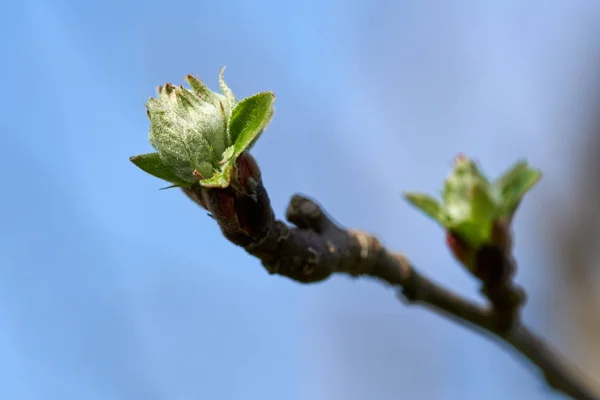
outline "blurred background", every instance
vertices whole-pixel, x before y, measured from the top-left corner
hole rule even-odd
[[[524,320],[600,384],[600,211],[600,4],[596,1],[314,1],[129,1],[23,0],[3,3],[0,33],[0,135],[2,179],[0,202],[0,399],[138,399],[142,400],[253,399],[557,399],[533,368],[509,350],[436,314],[397,302],[392,291],[368,280],[335,277],[319,285],[305,286],[266,273],[257,260],[223,239],[215,222],[177,190],[157,191],[165,184],[135,168],[127,157],[151,150],[144,104],[160,83],[182,84],[184,75],[195,72],[214,90],[221,65],[227,65],[226,80],[239,98],[269,89],[277,94],[275,118],[254,149],[277,214],[282,217],[290,196],[297,191],[318,199],[339,222],[377,234],[388,247],[405,252],[424,273],[476,300],[477,284],[460,269],[444,247],[442,230],[401,200],[402,190],[438,191],[458,151],[478,159],[491,177],[523,157],[544,171],[544,178],[522,205],[515,224],[518,282],[529,290]]]

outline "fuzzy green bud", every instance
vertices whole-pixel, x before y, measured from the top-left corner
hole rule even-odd
[[[224,80],[222,68],[220,75],[220,93],[213,92],[197,78],[189,75],[185,78],[192,89],[167,84],[158,88],[158,97],[149,99],[146,105],[150,123],[149,142],[158,152],[131,157],[131,161],[146,172],[172,183],[176,186],[188,186],[198,183],[203,186],[224,188],[229,185],[237,158],[245,151],[249,150],[267,126],[273,114],[274,93],[270,92],[262,92],[244,99],[239,103]]]
[[[211,178],[222,160],[225,149],[232,144],[227,136],[227,125],[235,100],[227,101],[224,95],[212,92],[197,79],[189,75],[187,79],[194,91],[181,87],[176,87],[170,84],[159,87],[157,98],[151,98],[146,105],[150,122],[150,128],[149,139],[151,144],[158,152],[162,163],[172,170],[176,176],[186,182],[194,183],[201,179]]]
[[[525,195],[541,179],[541,174],[538,170],[531,168],[524,162],[517,163],[498,179],[492,182],[487,179],[473,160],[461,155],[456,158],[453,171],[446,179],[442,196],[442,202],[428,195],[420,193],[406,193],[405,196],[409,202],[440,224],[454,239],[460,239],[462,250],[458,251],[451,245],[461,262],[465,263],[465,249],[472,253],[485,246],[509,246],[508,229],[513,216],[520,202]],[[497,227],[504,227],[501,231]]]

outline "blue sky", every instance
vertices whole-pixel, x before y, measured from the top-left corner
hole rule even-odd
[[[563,340],[545,304],[553,279],[538,279],[546,259],[535,227],[544,219],[543,209],[534,206],[548,197],[565,202],[578,142],[583,139],[592,72],[597,65],[600,7],[595,1],[478,1],[306,1],[299,4],[270,1],[159,2],[123,1],[88,2],[31,0],[4,4],[0,43],[2,87],[0,125],[4,179],[0,207],[0,397],[10,399],[372,399],[555,399],[524,363],[490,341],[423,310],[398,304],[392,291],[368,281],[336,277],[320,285],[306,286],[266,274],[258,262],[225,240],[212,220],[177,191],[158,191],[163,183],[136,170],[127,157],[149,151],[144,103],[161,83],[181,84],[186,73],[197,73],[215,89],[220,66],[227,65],[226,79],[239,98],[268,89],[277,93],[276,117],[253,151],[260,164],[277,214],[282,217],[289,197],[297,191],[316,198],[343,224],[376,233],[390,247],[407,253],[424,272],[474,298],[477,285],[459,269],[444,249],[441,230],[401,201],[402,190],[437,191],[455,153],[466,152],[479,160],[491,175],[524,156],[546,173],[543,182],[523,205],[516,223],[519,281],[531,291],[525,319],[560,348]]]

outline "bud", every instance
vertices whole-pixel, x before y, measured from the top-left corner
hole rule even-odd
[[[192,183],[198,181],[198,175],[204,179],[211,178],[222,157],[225,150],[230,144],[227,135],[227,122],[229,115],[225,112],[223,102],[224,96],[214,93],[205,98],[181,86],[177,87],[167,84],[158,88],[158,97],[149,99],[147,104],[148,116],[150,120],[150,128],[149,139],[152,146],[157,150],[162,162],[184,181]],[[196,78],[188,77],[190,82]]]
[[[529,167],[525,162],[518,163],[497,180],[489,181],[473,160],[461,154],[455,159],[453,172],[446,178],[441,202],[429,195],[418,193],[408,193],[404,195],[409,202],[440,224],[446,231],[448,245],[457,259],[470,270],[475,269],[474,256],[483,248],[495,248],[510,254],[511,246],[510,224],[514,213],[523,197],[537,182],[542,175],[539,171]]]
[[[188,75],[186,79],[192,89],[167,84],[158,88],[158,97],[150,98],[146,106],[150,123],[149,142],[158,152],[131,157],[131,161],[146,172],[173,183],[173,186],[185,187],[197,184],[207,187],[224,188],[228,187],[234,174],[236,162],[243,152],[249,150],[269,123],[273,113],[274,94],[270,92],[262,92],[244,99],[239,103],[223,79],[224,67],[220,74],[220,83],[221,93],[212,92],[198,78]]]

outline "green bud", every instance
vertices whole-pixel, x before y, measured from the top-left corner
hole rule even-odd
[[[176,186],[187,186],[197,183],[203,186],[223,188],[229,186],[235,161],[243,151],[249,150],[269,123],[273,113],[274,94],[270,92],[263,92],[247,98],[239,102],[224,80],[224,67],[219,78],[221,93],[212,92],[198,78],[188,75],[186,79],[192,89],[167,84],[158,88],[158,97],[149,99],[146,105],[150,123],[149,142],[158,152],[132,157],[131,161],[146,172],[172,183]]]
[[[405,196],[409,202],[441,225],[445,230],[461,239],[467,247],[475,250],[488,245],[498,245],[494,228],[499,223],[510,223],[514,213],[523,197],[541,178],[541,174],[538,170],[531,168],[524,162],[520,162],[511,168],[501,177],[495,181],[491,182],[487,179],[473,160],[461,155],[456,159],[453,171],[446,179],[441,202],[428,195],[419,193],[406,193]]]

